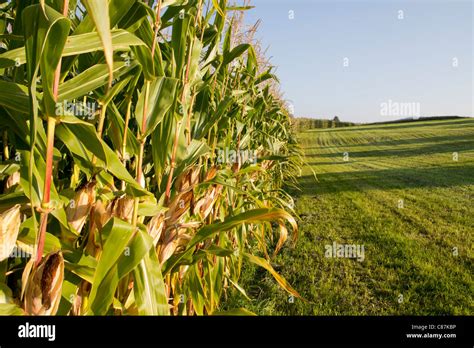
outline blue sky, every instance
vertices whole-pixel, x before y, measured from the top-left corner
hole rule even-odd
[[[293,105],[295,115],[320,118],[331,118],[337,115],[343,120],[361,122],[381,121],[402,118],[399,114],[382,115],[382,103],[418,103],[421,116],[436,115],[473,115],[473,0],[372,0],[368,1],[314,0],[253,0],[254,9],[248,11],[246,21],[253,24],[258,18],[262,20],[257,36],[268,49],[267,55],[271,57],[271,62],[278,67],[277,71],[285,97]],[[348,66],[344,66],[344,58],[348,58]]]

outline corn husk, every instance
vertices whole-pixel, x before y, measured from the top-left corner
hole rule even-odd
[[[167,224],[171,226],[177,223],[180,218],[184,215],[186,211],[190,209],[191,204],[193,204],[194,196],[193,191],[188,191],[183,193],[179,194],[173,199],[169,205],[169,208],[166,214]]]
[[[100,247],[100,243],[97,241],[98,233],[103,227],[110,219],[112,215],[112,204],[106,204],[101,200],[97,200],[94,205],[91,213],[92,217],[87,243],[86,250],[89,255],[96,255]]]
[[[74,297],[70,311],[70,315],[74,316],[78,316],[83,314],[83,302],[84,300],[87,296],[90,291],[91,285],[91,284],[86,281],[82,280],[79,284],[78,288]]]
[[[89,183],[78,191],[76,193],[74,199],[74,205],[69,204],[66,209],[67,219],[70,225],[79,233],[80,233],[83,227],[92,208],[95,198],[95,183]]]
[[[61,296],[62,285],[64,277],[64,260],[61,252],[57,252],[50,254],[43,259],[37,268],[33,268],[27,281],[25,296],[25,310],[28,315],[55,315],[58,309]]]
[[[210,168],[206,174],[205,179],[204,181],[208,181],[214,179],[216,177],[217,173],[217,166],[214,166]]]
[[[187,191],[191,189],[197,184],[199,183],[200,172],[200,168],[198,166],[194,166],[182,174],[176,179],[176,183],[175,186],[178,192],[182,192]]]
[[[14,186],[20,183],[20,172],[18,171],[9,176],[5,183],[5,191]]]
[[[232,165],[232,166],[231,170],[235,173],[236,173],[240,170],[241,166],[240,160],[236,162]]]
[[[202,224],[202,222],[196,221],[190,221],[188,222],[187,222],[179,224],[180,229],[181,228],[190,229],[195,229],[201,226]]]
[[[217,200],[222,190],[222,185],[215,185],[210,187],[204,195],[196,204],[194,208],[194,214],[198,213],[203,220],[211,213],[215,203]]]
[[[189,265],[184,265],[179,268],[179,279],[182,281],[183,280],[185,275],[189,268]]]
[[[165,226],[165,217],[163,213],[159,213],[152,218],[147,225],[147,230],[149,235],[153,238],[154,244],[156,246],[162,234],[162,232]]]
[[[176,251],[180,251],[186,247],[186,246],[193,237],[187,233],[186,233],[188,228],[186,228],[182,225],[177,228],[169,227],[164,233],[162,243],[160,247],[158,255],[161,265],[172,256]],[[198,223],[193,223],[192,226],[198,226]]]
[[[15,246],[19,231],[21,223],[20,204],[15,205],[15,206],[0,214],[0,262],[8,258]]]
[[[134,199],[130,198],[126,196],[122,196],[124,197],[116,198],[112,203],[112,215],[116,217],[120,218],[128,222],[131,222],[133,217],[134,203]]]
[[[94,205],[93,216],[93,227],[92,229],[96,228],[97,230],[101,230],[105,224],[109,221],[112,216],[112,205],[110,204],[106,204],[101,200],[97,200]]]
[[[173,230],[167,231],[165,233],[163,239],[164,239],[159,251],[158,255],[160,263],[162,264],[172,256],[176,249],[178,245],[178,241],[177,238],[178,234],[176,230],[172,229]]]
[[[173,255],[178,245],[178,240],[179,232],[177,228],[170,227],[165,231],[163,236],[162,241],[158,255],[160,263],[162,264]]]
[[[165,245],[163,247],[160,252],[159,256],[159,260],[161,264],[161,265],[173,255],[178,245],[176,239]]]

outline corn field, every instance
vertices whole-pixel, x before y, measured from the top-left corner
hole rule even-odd
[[[241,269],[251,262],[267,270],[284,290],[295,296],[300,296],[272,267],[272,260],[282,247],[296,242],[297,231],[292,198],[285,190],[294,184],[301,167],[301,152],[290,127],[291,119],[282,100],[273,90],[278,83],[271,66],[261,66],[253,41],[243,42],[234,21],[242,13],[252,7],[228,4],[226,0],[160,0],[156,1],[122,0],[0,0],[0,126],[2,149],[0,169],[0,315],[223,315],[222,305],[229,291],[246,292],[239,284]],[[253,314],[243,308],[237,308],[225,314]]]

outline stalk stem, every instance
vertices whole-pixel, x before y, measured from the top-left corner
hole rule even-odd
[[[160,24],[161,18],[161,4],[162,0],[159,0],[157,6],[156,11],[155,26],[154,35],[154,39],[152,45],[152,58],[154,57],[155,49],[156,51],[157,38]]]
[[[52,181],[53,161],[54,141],[55,133],[56,119],[50,115],[47,118],[47,141],[46,162],[43,197],[41,207],[40,229],[38,238],[38,242],[36,254],[36,266],[38,266],[42,258],[44,248],[45,236],[47,228],[47,224],[50,207],[50,198]],[[57,102],[60,76],[61,72],[61,59],[60,59],[56,68],[54,77],[53,88],[53,98]],[[63,15],[67,16],[69,4],[69,0],[63,0]]]
[[[102,104],[101,106],[101,110],[100,115],[99,122],[98,126],[97,131],[99,138],[102,138],[104,124],[105,122],[105,118],[107,106],[106,104]]]
[[[176,165],[175,160],[179,138],[179,132],[181,125],[181,121],[178,121],[175,132],[174,142],[173,146],[171,162],[170,168],[165,195],[165,201],[168,202],[170,198],[172,181],[173,177],[174,169]],[[195,41],[191,41],[190,46],[188,52],[188,56],[186,70],[184,79],[183,84],[183,89],[181,99],[181,105],[185,108],[186,89],[188,84],[189,75],[191,59],[194,42]],[[194,24],[196,27],[199,12],[196,16]],[[189,127],[188,131],[190,135],[190,123],[188,123]],[[201,7],[201,2],[200,0],[199,11]],[[190,107],[189,114],[192,110]],[[191,115],[187,115],[189,120],[190,116]],[[191,105],[192,108],[192,102]]]
[[[105,120],[107,105],[101,104],[101,106],[99,118],[99,122],[97,128],[97,133],[99,138],[102,138],[103,129]],[[94,154],[91,161],[94,167],[97,161],[97,158]]]
[[[176,165],[175,159],[176,157],[177,147],[179,139],[179,130],[181,126],[181,121],[179,121],[176,126],[175,136],[174,141],[172,152],[172,155],[170,167],[170,172],[168,178],[166,190],[166,196],[165,194],[166,201],[168,204],[170,198],[170,194],[173,175],[174,169]]]
[[[41,207],[42,212],[40,222],[40,231],[37,250],[36,257],[36,265],[38,265],[42,258],[43,251],[48,217],[50,206],[50,198],[52,178],[53,155],[54,145],[54,139],[56,120],[52,117],[48,117],[47,124],[47,144],[46,163],[44,183],[44,190],[42,202]]]
[[[128,133],[128,126],[131,114],[131,107],[132,101],[130,96],[128,99],[127,106],[127,110],[125,120],[123,137],[122,142],[122,154],[121,152],[123,162],[125,163],[127,139]]]
[[[130,95],[127,100],[127,110],[125,120],[123,137],[122,142],[122,152],[121,150],[122,161],[125,167],[126,167],[127,158],[126,154],[127,154],[126,148],[127,144],[128,126],[131,114],[131,108],[132,100],[131,95]],[[122,191],[125,190],[125,181],[122,181],[121,187]]]
[[[137,182],[141,185],[145,186],[144,184],[143,167],[142,169],[143,162],[144,150],[146,142],[146,136],[144,135],[146,131],[146,125],[147,119],[146,119],[148,108],[149,93],[151,81],[146,81],[145,92],[145,97],[143,111],[141,128],[138,132],[138,137],[140,140],[140,146],[139,155],[137,161],[137,167],[136,174]],[[156,10],[155,27],[151,53],[153,61],[156,48],[158,34],[160,25],[161,17],[161,6],[162,0],[158,0]],[[137,196],[134,200],[134,210],[132,220],[132,224],[135,228],[138,218],[138,213],[139,199]]]

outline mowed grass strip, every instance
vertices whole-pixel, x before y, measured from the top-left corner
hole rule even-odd
[[[409,315],[474,314],[473,294],[474,290],[474,118],[437,121],[425,121],[397,124],[364,126],[334,129],[311,130],[300,134],[300,140],[305,150],[308,162],[317,175],[316,182],[310,168],[306,168],[300,182],[303,191],[293,193],[297,201],[296,209],[300,219],[300,237],[294,249],[285,248],[275,260],[275,265],[281,265],[280,271],[308,302],[293,299],[279,289],[272,279],[256,269],[249,269],[244,276],[244,283],[253,302],[253,310],[260,314],[282,315]],[[364,245],[364,260],[325,257],[325,246],[334,243]],[[245,302],[242,296],[232,296],[231,302]]]

